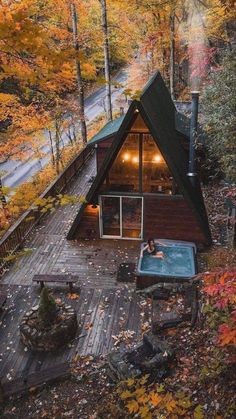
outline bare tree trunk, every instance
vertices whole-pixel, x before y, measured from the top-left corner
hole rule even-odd
[[[56,157],[55,155],[56,171],[58,175],[60,171],[60,139],[58,123],[59,122],[55,121],[55,139]]]
[[[66,133],[68,140],[69,138],[69,140],[72,146],[73,144],[73,139],[71,135],[70,126],[68,128],[67,135]]]
[[[52,135],[51,130],[48,129],[50,144],[51,151],[52,163],[54,167],[55,165],[55,159],[53,146]]]
[[[72,123],[72,128],[74,143],[78,142],[77,141],[76,132],[74,123]]]
[[[110,70],[110,66],[109,49],[108,32],[107,17],[107,13],[106,0],[100,0],[102,15],[102,27],[104,39],[104,62],[105,70],[106,92],[106,116],[108,121],[112,120],[112,112],[111,93],[111,89]]]
[[[173,101],[175,98],[174,86],[175,66],[175,13],[173,12],[170,17],[170,71],[170,91],[172,99]]]
[[[7,203],[6,198],[3,192],[3,191],[2,187],[3,188],[1,177],[0,178],[0,200],[2,204],[2,205],[4,209],[4,205],[5,207]]]
[[[87,131],[85,119],[84,104],[84,91],[81,70],[79,55],[78,27],[77,29],[78,22],[76,8],[74,3],[71,3],[71,12],[73,28],[74,43],[74,47],[76,55],[76,62],[77,80],[78,92],[79,114],[82,140],[84,145],[84,147],[87,143]]]
[[[7,202],[6,197],[3,191],[3,187],[1,177],[0,178],[0,200],[2,207],[3,212],[7,220],[10,218],[9,213],[7,206]]]

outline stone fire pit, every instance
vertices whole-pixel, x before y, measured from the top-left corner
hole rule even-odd
[[[20,334],[21,340],[25,346],[34,351],[46,352],[51,351],[55,351],[61,348],[71,341],[75,336],[78,326],[76,312],[70,305],[66,305],[62,302],[56,302],[49,294],[46,287],[42,291],[39,305],[35,306],[28,312],[24,316],[20,325]]]

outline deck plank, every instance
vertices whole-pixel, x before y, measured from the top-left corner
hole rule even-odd
[[[1,317],[0,338],[0,377],[3,387],[8,389],[11,382],[15,382],[22,386],[24,379],[27,383],[28,378],[39,372],[42,374],[53,366],[56,368],[60,365],[71,362],[76,354],[83,356],[90,355],[106,355],[114,346],[114,341],[111,336],[118,334],[122,330],[129,330],[131,321],[127,321],[132,312],[132,326],[133,330],[138,331],[140,323],[138,301],[134,287],[128,288],[124,287],[116,292],[112,289],[106,288],[90,288],[86,287],[82,288],[79,299],[71,300],[67,291],[55,287],[53,293],[56,298],[61,298],[68,304],[72,305],[76,310],[80,326],[75,339],[71,344],[56,353],[37,354],[25,349],[24,345],[20,342],[19,327],[19,323],[24,314],[30,307],[38,302],[39,298],[39,293],[36,286],[22,286],[14,285],[9,289],[6,284],[4,292],[8,292],[8,299],[6,305],[6,313]],[[125,318],[124,324],[120,322],[120,316]],[[129,298],[127,298],[127,292],[129,292]]]
[[[20,388],[24,388],[24,379],[30,383],[42,380],[53,367],[58,368],[64,374],[65,365],[69,365],[76,354],[83,355],[106,355],[114,346],[114,340],[111,336],[119,334],[123,330],[134,330],[138,335],[140,327],[140,310],[138,302],[141,297],[137,297],[134,284],[123,284],[116,281],[117,272],[120,264],[124,262],[133,263],[137,262],[140,246],[140,241],[116,240],[91,240],[67,241],[66,235],[80,206],[75,205],[59,208],[52,214],[46,217],[39,226],[34,229],[24,245],[32,249],[32,253],[28,254],[13,265],[1,279],[0,290],[8,295],[5,307],[0,317],[0,376],[3,386],[9,394],[14,389],[14,384]],[[77,276],[81,289],[79,298],[72,300],[68,298],[69,294],[67,287],[56,284],[50,284],[50,288],[57,299],[59,297],[76,309],[79,327],[74,341],[67,347],[55,354],[38,354],[27,351],[20,341],[19,328],[20,321],[26,311],[38,302],[40,291],[39,287],[32,283],[32,277],[37,274],[64,275],[69,274]],[[93,156],[87,163],[84,169],[71,184],[67,193],[79,195],[86,195],[91,185],[89,179],[95,172],[95,161]],[[75,293],[79,292],[75,285]]]

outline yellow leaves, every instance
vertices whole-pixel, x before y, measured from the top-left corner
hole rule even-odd
[[[145,394],[146,391],[144,387],[140,387],[136,389],[134,393],[136,395],[137,399],[138,399]]]
[[[172,400],[167,401],[166,406],[168,412],[173,412],[173,411],[177,405],[176,401],[172,399]]]
[[[149,374],[138,379],[131,378],[120,383],[117,391],[126,408],[130,414],[135,414],[136,418],[146,419],[150,419],[154,417],[153,414],[157,417],[174,418],[184,417],[185,418],[192,417],[192,411],[188,410],[192,407],[189,396],[182,392],[173,393],[169,391],[166,391],[163,384],[159,385],[151,384],[148,383]],[[203,419],[201,406],[197,406],[194,413],[196,415],[195,419]]]
[[[128,399],[128,398],[132,397],[132,393],[129,391],[127,390],[123,392],[120,394],[121,399],[124,400]]]
[[[136,400],[130,400],[127,404],[127,406],[129,413],[137,413],[139,410],[139,405]]]
[[[163,399],[161,396],[156,393],[157,392],[152,391],[149,396],[150,400],[150,401],[155,408]]]
[[[0,208],[0,235],[2,235],[17,218],[21,214],[33,204],[34,211],[35,210],[43,211],[43,213],[52,212],[62,203],[63,206],[73,204],[79,201],[77,196],[61,194],[55,197],[41,198],[38,197],[56,176],[56,170],[50,165],[48,165],[38,174],[34,176],[32,182],[27,182],[16,188],[11,188],[10,192],[15,191],[14,195],[11,195],[11,199],[8,202],[4,211]],[[63,152],[63,157],[65,164],[70,161],[79,150],[79,147],[68,147]],[[31,214],[27,219],[28,223],[33,221]],[[85,197],[82,196],[80,200],[85,201]],[[4,192],[9,193],[8,189],[4,190]]]
[[[55,207],[60,206],[65,206],[71,204],[76,203],[78,199],[77,198],[76,196],[72,196],[64,194],[59,194],[55,197],[40,198],[35,199],[34,204],[34,206],[42,212],[42,213],[53,212],[55,211]]]
[[[95,80],[96,76],[96,67],[93,65],[87,62],[83,62],[85,63],[82,63],[82,75],[85,79],[90,80]]]
[[[203,407],[200,405],[198,405],[194,410],[194,419],[204,419]]]
[[[139,381],[140,385],[143,385],[147,383],[149,376],[149,374],[145,374]]]
[[[126,382],[128,387],[132,387],[134,385],[135,381],[133,378],[129,378]]]
[[[32,249],[28,248],[24,248],[23,250],[16,252],[5,257],[2,259],[6,262],[11,262],[16,261],[22,257],[23,257],[32,253]]]
[[[140,408],[138,413],[139,413],[140,418],[145,419],[151,419],[152,417],[151,413],[148,407],[149,406],[144,406]]]
[[[145,392],[144,394],[139,396],[137,399],[138,403],[142,405],[143,403],[144,405],[147,404],[149,401],[149,397]]]
[[[160,384],[157,388],[157,390],[156,388],[157,393],[161,393],[165,391],[164,385],[162,384]]]
[[[87,202],[85,196],[81,195],[79,198],[79,203],[86,203]]]

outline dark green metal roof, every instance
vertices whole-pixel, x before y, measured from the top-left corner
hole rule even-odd
[[[111,136],[115,134],[119,129],[122,123],[125,116],[126,115],[123,115],[118,118],[112,121],[110,121],[95,135],[92,138],[88,143],[88,145],[94,144]]]

